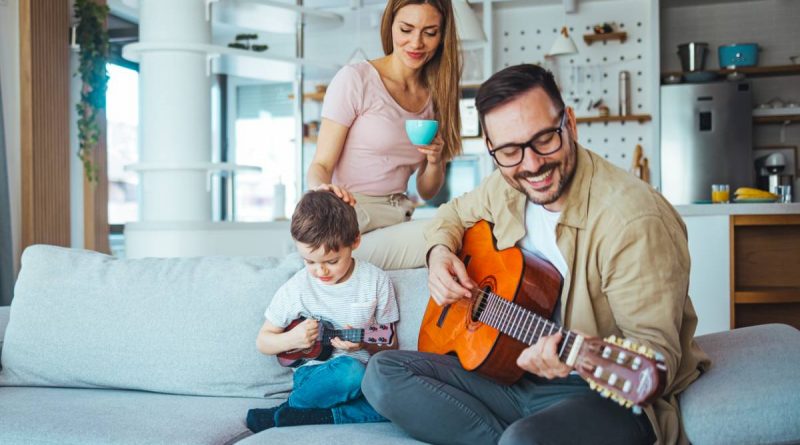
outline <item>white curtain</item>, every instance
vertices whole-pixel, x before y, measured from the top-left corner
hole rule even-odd
[[[6,155],[5,132],[4,125],[2,99],[2,87],[0,87],[0,306],[9,305],[11,301],[14,281],[13,272],[13,249],[11,231],[11,222],[8,171]]]

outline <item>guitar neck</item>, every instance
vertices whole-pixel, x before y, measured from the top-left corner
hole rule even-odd
[[[543,336],[549,336],[561,332],[562,339],[559,345],[558,354],[560,360],[570,365],[575,360],[569,360],[574,347],[580,336],[533,312],[490,292],[485,292],[479,306],[480,313],[478,320],[497,329],[501,332],[528,345],[533,345]]]
[[[359,343],[363,342],[364,338],[364,329],[348,329],[334,330],[324,329],[323,336],[322,340],[324,344],[330,344],[330,342],[333,338],[337,337],[342,340],[351,342],[355,343]]]

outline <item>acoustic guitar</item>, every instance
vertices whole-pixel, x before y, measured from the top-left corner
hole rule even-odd
[[[295,349],[277,354],[279,364],[286,367],[297,367],[311,360],[324,361],[330,358],[333,352],[332,339],[337,337],[342,340],[356,343],[391,344],[394,337],[394,332],[391,325],[383,324],[372,325],[362,329],[334,329],[332,323],[326,320],[319,320],[319,333],[315,342],[311,347],[304,349]],[[302,317],[293,321],[286,327],[285,331],[289,331],[306,319]]]
[[[419,351],[442,354],[455,353],[464,369],[478,372],[503,384],[513,384],[525,373],[515,362],[523,349],[536,343],[540,337],[562,332],[558,355],[562,362],[573,368],[594,389],[636,412],[659,397],[664,389],[666,368],[662,356],[646,347],[613,336],[603,339],[583,336],[562,328],[549,320],[561,292],[562,278],[554,266],[539,256],[515,247],[498,251],[490,223],[481,220],[465,232],[460,256],[471,279],[479,285],[474,297],[440,307],[433,298],[429,300],[419,334]]]

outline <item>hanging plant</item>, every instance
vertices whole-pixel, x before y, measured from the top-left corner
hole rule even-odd
[[[78,156],[83,165],[86,178],[89,182],[96,183],[99,177],[99,167],[93,162],[93,154],[99,142],[101,130],[98,120],[99,110],[104,109],[108,77],[106,69],[106,64],[108,59],[109,39],[105,24],[109,9],[107,5],[101,5],[92,0],[75,0],[75,17],[78,21],[76,36],[76,42],[79,46],[79,61],[78,74],[82,81],[80,100],[76,106],[78,114],[78,135],[79,143]]]

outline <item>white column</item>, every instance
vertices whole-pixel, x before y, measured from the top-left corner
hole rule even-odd
[[[140,164],[192,165],[211,161],[211,125],[210,92],[211,82],[206,70],[207,58],[206,53],[175,49],[142,52],[140,59],[140,121],[139,142]],[[141,172],[140,199],[140,221],[207,221],[211,219],[211,200],[207,185],[206,170],[149,170]],[[205,0],[140,0],[140,42],[144,44],[155,43],[175,43],[208,44],[211,40],[211,26],[205,17]]]

